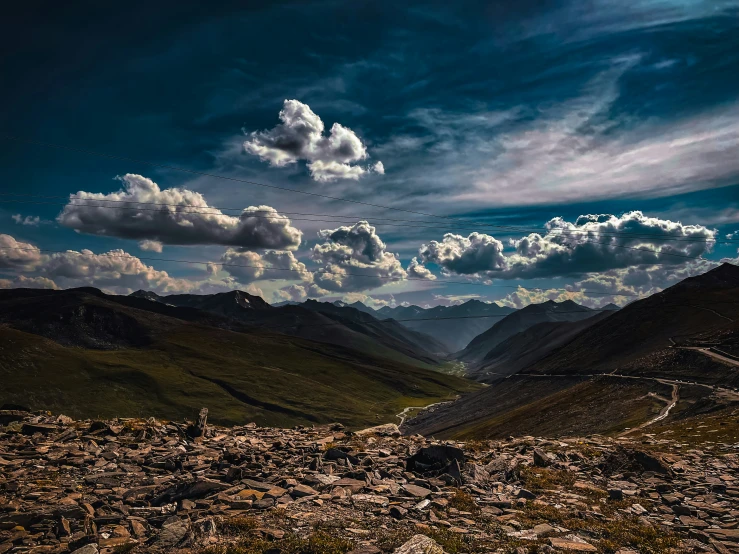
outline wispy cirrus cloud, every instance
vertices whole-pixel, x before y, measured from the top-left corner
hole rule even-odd
[[[647,72],[648,58],[640,53],[611,58],[609,65],[578,90],[580,95],[534,104],[515,105],[503,110],[445,110],[438,108],[418,108],[409,112],[403,125],[376,149],[393,169],[392,188],[385,194],[399,201],[421,203],[425,210],[442,204],[449,213],[473,209],[559,204],[620,198],[657,197],[734,184],[739,176],[739,157],[733,155],[739,147],[739,103],[724,104],[670,117],[634,117],[620,110],[624,98],[621,81],[634,72]],[[418,152],[429,152],[431,156],[419,156]]]

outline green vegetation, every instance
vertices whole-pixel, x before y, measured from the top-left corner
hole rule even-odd
[[[526,489],[536,492],[546,490],[554,490],[563,487],[571,487],[575,484],[576,477],[573,472],[528,466],[522,468],[519,473],[519,476]]]
[[[473,498],[469,493],[460,489],[456,489],[453,496],[449,500],[449,506],[458,510],[471,513],[478,513],[480,510]]]
[[[674,534],[645,524],[637,516],[624,516],[614,517],[619,509],[624,508],[631,503],[627,501],[610,501],[598,504],[598,509],[603,518],[583,517],[582,512],[558,508],[528,501],[517,519],[525,526],[533,526],[542,523],[561,526],[574,531],[583,531],[593,538],[593,542],[600,552],[610,554],[627,547],[645,554],[667,554],[680,545],[680,539]],[[644,504],[645,500],[639,499]]]
[[[309,536],[302,538],[294,534],[289,534],[278,540],[270,540],[258,531],[250,531],[238,537],[234,542],[224,545],[213,546],[200,550],[197,554],[263,554],[269,552],[278,552],[282,554],[343,554],[352,549],[353,544],[345,538],[341,537],[338,532],[321,529],[316,529]]]
[[[376,358],[344,348],[271,333],[242,333],[182,322],[178,325],[157,331],[151,345],[144,349],[94,350],[64,346],[36,335],[0,326],[0,379],[3,383],[0,401],[24,404],[34,409],[47,409],[79,418],[154,417],[175,420],[193,417],[202,406],[209,407],[211,421],[224,424],[242,424],[251,420],[263,425],[285,426],[339,421],[353,428],[397,421],[394,415],[407,406],[427,404],[451,398],[462,392],[474,390],[478,385],[456,377],[382,358]]]

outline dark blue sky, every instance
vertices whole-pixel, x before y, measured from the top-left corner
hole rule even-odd
[[[43,199],[0,197],[0,231],[8,249],[0,254],[0,282],[7,286],[70,286],[87,283],[120,292],[139,286],[165,291],[258,287],[268,300],[314,296],[354,299],[370,294],[377,302],[445,303],[472,295],[518,303],[540,298],[480,284],[599,289],[614,296],[572,297],[593,304],[657,290],[722,258],[736,258],[738,243],[726,238],[739,228],[739,2],[714,0],[570,1],[525,0],[514,2],[237,2],[207,6],[200,2],[133,2],[122,4],[33,2],[13,7],[0,24],[1,133],[369,203],[463,219],[464,223],[267,189],[236,182],[3,139],[0,154],[1,192],[64,197]],[[201,193],[208,207],[268,206],[290,217],[301,238],[274,242],[278,229],[239,227],[236,219],[188,222],[146,211],[78,208],[58,219],[68,195],[80,192],[108,194],[131,185],[114,177],[138,174],[159,185],[121,198],[142,201],[193,202],[161,191],[175,187]],[[7,258],[18,242],[26,248],[120,253],[143,258],[124,268],[107,266],[98,258],[37,253],[34,260]],[[257,265],[263,270],[214,268],[170,262],[163,258]],[[577,217],[586,214],[614,214],[573,236]],[[562,218],[566,234],[557,237],[543,228],[552,218]],[[295,100],[292,124],[278,118],[286,100]],[[321,222],[303,221],[295,212],[331,215]],[[513,243],[537,229],[541,238]],[[370,275],[364,278],[336,277],[343,272]],[[325,233],[343,225],[353,228],[345,233]],[[375,230],[353,225],[366,218]],[[634,248],[657,251],[650,259]],[[390,224],[384,218],[416,221]]]

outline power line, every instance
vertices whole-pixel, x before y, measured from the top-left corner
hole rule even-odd
[[[392,318],[379,319],[375,318],[379,323],[398,322],[440,321],[447,320],[474,319],[493,318],[504,318],[516,311],[506,314],[497,314],[469,316],[451,316],[447,317],[398,319]],[[586,309],[573,311],[553,311],[552,314],[578,314],[596,312],[615,312],[619,310],[605,308],[599,309],[595,309],[584,307]],[[342,325],[351,328],[349,325],[352,323],[366,323],[364,322],[354,322],[350,320],[349,324],[341,322],[321,323],[310,323],[309,325],[298,323],[294,325],[288,325],[288,327],[323,326]],[[332,315],[339,315],[317,309],[319,310],[312,310],[328,317]]]
[[[30,139],[6,133],[0,133],[0,139],[9,140],[34,145],[76,152],[104,158],[137,163],[181,172],[248,184],[256,186],[333,200],[384,209],[447,220],[460,221],[458,217],[440,215],[361,201],[284,187],[233,177],[206,172],[124,156],[116,155],[78,147]],[[497,226],[513,230],[517,230],[513,226]],[[485,224],[470,222],[471,225],[480,226]]]
[[[14,203],[40,205],[58,205],[89,208],[160,212],[160,209],[140,207],[138,205],[170,206],[178,208],[176,213],[189,214],[226,215],[230,217],[238,217],[235,215],[218,213],[224,210],[245,210],[240,208],[207,207],[165,203],[143,202],[124,200],[92,199],[69,196],[70,200],[84,200],[84,203],[47,202],[20,200],[0,200],[0,203]],[[542,232],[544,237],[548,234],[578,237],[595,233],[600,237],[650,239],[662,242],[682,242],[724,244],[739,243],[739,240],[707,238],[694,238],[683,236],[628,233],[615,231],[605,232],[575,229],[563,229],[519,228],[515,230],[494,231],[499,235]],[[254,215],[260,213],[272,213],[272,210],[254,210],[249,212],[248,217],[273,221],[299,221],[342,224],[349,224],[357,221],[357,217],[346,215],[318,214],[298,212],[283,212],[266,216]],[[402,220],[363,218],[374,225],[410,228],[422,228],[451,231],[478,230],[483,227],[458,227],[442,228],[437,224],[423,225],[386,223],[383,221],[405,221],[413,224],[418,220]],[[311,219],[288,217],[282,214],[328,217],[333,219]],[[136,204],[138,206],[110,206],[90,203],[93,202]],[[464,225],[461,220],[453,225]],[[13,194],[0,193],[0,196]],[[218,210],[216,212],[206,210]],[[432,223],[420,221],[420,223]]]
[[[233,177],[184,168],[176,166],[129,157],[105,153],[93,150],[29,139],[6,133],[0,133],[0,138],[8,140],[86,154],[109,159],[138,163],[154,167],[158,167],[197,175],[210,177],[288,192],[372,207],[437,218],[448,219],[456,219],[449,216],[442,216],[428,213],[361,201],[284,187]]]
[[[557,288],[523,287],[519,285],[497,285],[464,281],[440,280],[432,280],[411,277],[401,278],[342,272],[335,272],[319,268],[312,273],[344,276],[365,277],[382,280],[388,280],[392,282],[399,282],[407,280],[416,281],[423,281],[428,283],[455,284],[462,284],[474,286],[485,286],[491,288],[501,288],[522,289],[528,291],[539,291],[544,292],[556,290],[563,292],[610,296],[628,296],[639,297],[639,294],[617,293],[619,294],[585,290],[573,290],[565,288]],[[114,254],[110,253],[97,254],[66,250],[58,250],[12,247],[0,247],[0,250],[6,250],[27,251],[43,253],[54,253],[59,254],[70,253],[81,256],[104,256],[114,258],[135,258],[141,260],[203,265],[215,265],[223,267],[238,267],[260,269],[266,272],[273,271],[283,271],[299,273],[311,270],[305,269],[277,268],[255,265],[176,259]]]

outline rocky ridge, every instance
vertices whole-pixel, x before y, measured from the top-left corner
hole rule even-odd
[[[148,420],[77,421],[43,412],[0,409],[0,554],[22,552],[74,553],[171,551],[215,554],[325,552],[375,554],[382,552],[418,553],[507,552],[523,553],[596,552],[627,554],[639,552],[739,552],[739,444],[715,443],[702,449],[683,447],[678,440],[652,437],[613,439],[599,436],[556,440],[528,437],[500,441],[442,442],[418,436],[403,437],[394,424],[351,433],[336,425],[287,429],[260,428],[253,424],[227,428],[209,426],[205,410],[195,425]]]

